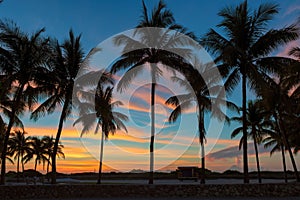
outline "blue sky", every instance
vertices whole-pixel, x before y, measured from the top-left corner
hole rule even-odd
[[[133,28],[137,25],[142,9],[140,0],[115,0],[111,1],[107,0],[102,1],[96,0],[53,0],[49,1],[29,0],[25,1],[11,0],[5,0],[0,6],[0,19],[11,19],[25,31],[30,33],[41,28],[46,27],[45,35],[55,37],[60,41],[66,38],[71,27],[76,34],[82,34],[82,42],[85,52],[87,52],[94,47],[106,39],[114,35]],[[200,37],[210,28],[214,28],[221,19],[217,16],[217,12],[226,5],[235,5],[241,1],[233,1],[214,0],[210,1],[188,0],[166,0],[167,7],[171,9],[178,23],[183,25]],[[97,152],[97,145],[84,144],[85,148],[90,152],[95,149],[95,153],[87,154],[85,149],[78,150],[77,156],[74,152],[77,146],[82,146],[77,136],[72,133],[72,125],[73,121],[69,119],[64,126],[68,129],[62,139],[68,152],[66,161],[61,161],[64,165],[78,159],[87,163],[92,163],[97,164],[93,158]],[[290,0],[286,1],[268,1],[280,4],[280,12],[270,24],[270,27],[279,28],[294,22],[300,13],[300,0]],[[38,123],[29,121],[26,114],[24,118],[25,126],[36,135],[50,134],[55,135],[55,131],[58,120],[58,111],[57,113],[39,120]],[[229,150],[237,145],[238,139],[230,141],[230,132],[237,124],[233,124],[231,127],[225,126],[220,136],[221,141],[211,150],[213,154],[212,158],[220,158],[222,154],[222,150]],[[114,160],[115,150],[107,146],[108,156],[106,156],[107,162],[112,157],[110,165],[115,168],[115,161],[121,157],[128,157],[124,161],[124,170],[136,167],[146,169],[147,158],[146,154],[140,154],[143,155],[134,162],[133,163],[131,154],[120,155]],[[149,132],[148,126],[140,128],[144,122],[150,119],[146,112],[132,108],[133,122],[129,126],[133,129],[129,135],[132,136],[136,133],[143,133],[138,137],[145,137]],[[232,157],[228,157],[228,160],[208,160],[208,167],[219,171],[239,164],[240,156],[237,150]],[[185,158],[179,159],[178,163],[192,165],[197,165],[197,142],[191,141],[193,144],[186,154]],[[130,141],[124,137],[113,139],[117,145],[119,140],[126,140],[122,144],[126,146],[148,149],[148,142],[144,141]],[[264,155],[265,169],[271,169],[276,170],[281,169],[281,164],[278,162],[274,168],[274,161],[281,158],[276,156],[268,161],[269,157],[266,151]],[[240,106],[241,99],[239,88],[231,95],[230,99]],[[76,168],[75,164],[64,171],[72,171],[81,170],[80,167],[87,167],[83,170],[92,170],[83,164]],[[261,0],[253,1],[249,1],[250,6],[254,8],[261,3],[266,1]],[[146,0],[145,2],[149,9],[153,7],[158,1]],[[283,55],[286,51],[286,46],[274,52],[274,55]],[[172,135],[172,131],[178,131],[178,127],[174,126],[165,130]],[[137,104],[142,104],[143,98],[132,99]],[[195,130],[186,126],[182,132],[192,132]],[[158,97],[168,97],[162,91],[158,91]],[[180,154],[174,151],[172,157],[175,161]],[[166,159],[163,151],[161,160]],[[253,94],[249,93],[249,98],[254,98]],[[139,90],[149,91],[145,87]],[[290,46],[300,44],[294,42]],[[93,136],[96,141],[99,136]],[[147,107],[145,104],[138,108]],[[216,153],[220,151],[221,152],[217,157]],[[130,162],[135,164],[127,166]],[[128,150],[127,152],[136,151],[134,150]],[[190,147],[182,145],[183,148]],[[253,159],[249,158],[252,164]],[[173,151],[177,147],[172,147]],[[138,165],[139,162],[144,164]],[[121,161],[117,165],[121,165]],[[107,145],[110,145],[108,140]]]
[[[102,1],[92,0],[87,1],[83,0],[66,0],[62,1],[58,0],[49,1],[29,0],[25,1],[11,0],[4,0],[0,7],[0,14],[1,18],[7,18],[13,20],[26,31],[31,32],[45,26],[48,35],[54,36],[60,40],[65,38],[70,28],[76,33],[82,33],[83,40],[85,49],[88,50],[105,39],[113,35],[135,27],[141,14],[141,0],[117,0],[111,1],[107,0]],[[210,28],[218,23],[219,19],[216,15],[219,9],[226,5],[232,5],[240,1],[230,1],[216,0],[207,2],[195,0],[165,0],[166,4],[172,11],[178,23],[183,24],[198,35],[202,35]],[[270,25],[281,26],[288,24],[294,21],[297,13],[299,14],[299,10],[295,9],[299,5],[299,1],[295,0],[281,2],[283,1],[270,1],[280,4],[281,12]],[[145,0],[146,3],[150,9],[156,4],[157,0]],[[249,1],[249,4],[254,7],[265,1],[261,0]],[[287,14],[290,10],[291,14]]]

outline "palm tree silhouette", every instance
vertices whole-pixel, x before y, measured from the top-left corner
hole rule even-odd
[[[277,151],[281,151],[282,161],[283,165],[284,175],[285,183],[287,183],[288,182],[287,177],[287,172],[285,156],[285,149],[286,151],[282,137],[280,134],[280,132],[278,130],[271,134],[269,133],[267,137],[263,139],[264,147],[267,148],[272,147],[271,151],[270,152],[270,156],[271,156]]]
[[[247,137],[253,138],[253,142],[255,151],[257,167],[258,175],[258,179],[259,183],[262,183],[260,167],[258,148],[258,144],[261,144],[263,136],[268,134],[272,134],[273,133],[270,129],[271,126],[272,128],[272,122],[269,118],[269,113],[265,111],[258,101],[248,101],[248,106],[246,116],[247,122],[246,120],[247,133],[248,131]],[[231,134],[231,138],[233,138],[243,131],[243,126],[237,128],[233,130]],[[242,123],[243,123],[243,121],[242,117],[234,117],[230,120]],[[240,150],[244,143],[244,137],[242,136],[240,141],[239,148]]]
[[[292,71],[299,65],[293,60],[287,59],[285,64],[281,69],[280,73],[276,74],[276,78],[268,78],[268,84],[263,86],[264,87],[259,88],[258,93],[262,98],[262,102],[267,110],[271,113],[274,120],[276,129],[281,136],[286,150],[288,151],[292,164],[297,182],[300,182],[300,178],[294,156],[293,156],[291,139],[294,133],[298,135],[296,123],[298,119],[299,121],[297,113],[299,108],[299,94],[299,86],[292,81],[287,81],[290,76],[290,70]],[[293,92],[290,91],[294,88]],[[291,75],[294,76],[295,74]],[[296,88],[293,87],[296,86]],[[286,131],[289,130],[289,132]]]
[[[299,116],[299,110],[297,115],[295,112],[295,115],[289,116],[288,117],[285,122],[287,123],[287,130],[289,130],[289,138],[291,146],[293,149],[293,153],[296,155],[300,150],[300,138],[299,134],[300,130],[300,124],[299,126],[300,121]]]
[[[80,40],[81,36],[75,37],[73,32],[74,31],[70,30],[69,35],[69,39],[64,41],[62,45],[57,42],[55,46],[53,65],[51,66],[53,67],[51,75],[53,80],[47,80],[53,83],[56,87],[54,91],[46,101],[45,101],[32,113],[31,118],[37,120],[41,115],[45,115],[45,113],[52,113],[55,109],[57,105],[61,105],[62,109],[60,117],[53,150],[52,159],[52,176],[51,183],[54,184],[56,183],[56,158],[59,142],[63,127],[64,122],[70,114],[72,107],[72,93],[74,84],[74,80],[77,74],[84,59],[84,54],[81,45]]]
[[[226,119],[228,122],[228,117],[224,114],[220,108],[221,105],[226,105],[230,108],[234,110],[238,110],[238,108],[231,102],[225,100],[221,98],[220,92],[222,91],[222,87],[219,85],[218,74],[214,71],[215,69],[211,63],[203,64],[196,60],[193,66],[187,67],[182,71],[187,80],[184,80],[176,76],[172,77],[173,81],[179,82],[188,92],[187,94],[183,94],[170,97],[165,103],[176,106],[172,112],[169,117],[169,121],[172,122],[176,121],[179,116],[183,111],[187,109],[191,106],[192,102],[196,102],[198,107],[198,121],[199,141],[201,148],[201,179],[200,183],[203,184],[205,183],[205,151],[204,144],[206,140],[206,133],[204,123],[205,122],[204,117],[205,112],[210,111],[216,117],[220,119]],[[202,78],[206,76],[206,80]]]
[[[196,38],[191,32],[187,32],[186,29],[175,23],[173,15],[171,11],[167,9],[165,4],[162,0],[158,2],[158,6],[153,9],[150,17],[147,8],[143,0],[143,12],[139,23],[134,32],[134,36],[139,36],[140,39],[136,39],[130,36],[122,35],[115,37],[115,44],[118,46],[124,45],[123,54],[112,66],[111,70],[112,74],[122,70],[127,70],[119,81],[116,89],[121,92],[124,88],[128,87],[133,78],[140,74],[145,67],[150,68],[151,78],[151,126],[150,149],[150,163],[149,184],[153,184],[154,156],[155,119],[155,89],[157,80],[163,73],[158,65],[159,63],[170,67],[179,68],[183,60],[179,55],[172,53],[172,49],[180,50],[178,46],[189,43],[187,39],[176,35],[170,38],[170,30],[175,30],[185,34],[193,38]],[[179,51],[183,54],[187,55],[191,52],[186,49]],[[154,31],[150,28],[153,27],[161,28]]]
[[[252,89],[263,84],[262,76],[270,72],[274,72],[281,61],[280,57],[267,57],[272,51],[281,45],[298,38],[297,28],[293,25],[277,30],[273,29],[267,30],[267,23],[272,20],[274,15],[278,13],[278,5],[268,3],[262,4],[255,10],[250,10],[248,6],[247,0],[235,7],[225,7],[217,14],[223,19],[217,26],[225,30],[223,35],[212,29],[202,39],[201,44],[211,52],[216,55],[216,62],[220,64],[219,69],[222,75],[227,78],[225,85],[228,92],[231,92],[240,81],[240,76],[242,83],[242,100],[243,122],[243,153],[244,183],[249,183],[247,145],[246,107],[247,97],[247,80],[250,84]]]
[[[9,85],[10,85],[8,76],[4,75],[0,75],[0,81],[1,79],[0,88],[0,137],[0,157],[2,154],[4,143],[4,136],[7,128],[7,124],[4,122],[3,117],[9,118],[12,114],[11,110],[12,102],[9,97],[10,89]],[[10,141],[9,137],[8,142],[7,153],[6,158],[10,163],[14,163],[13,162],[10,157],[13,151],[10,146],[11,145],[15,144]],[[15,121],[14,125],[20,127],[18,128],[24,129],[24,127],[22,121],[17,117],[19,116],[15,115]],[[19,174],[17,174],[18,180],[19,182]],[[2,163],[0,158],[0,164]]]
[[[51,157],[52,164],[51,183],[54,184],[56,183],[56,156],[58,152],[59,142],[63,128],[64,121],[67,119],[70,114],[72,109],[76,105],[73,105],[72,101],[74,85],[76,77],[79,73],[85,73],[88,63],[89,57],[93,55],[98,50],[92,49],[85,58],[81,43],[81,35],[75,37],[73,32],[74,31],[70,30],[69,35],[69,39],[66,40],[60,45],[57,40],[53,52],[52,58],[51,72],[49,72],[46,79],[48,83],[46,93],[49,97],[33,112],[32,111],[31,119],[38,120],[42,115],[43,117],[46,113],[50,114],[53,113],[58,105],[62,106],[62,110],[59,119],[58,127],[55,139],[53,150],[52,159]],[[89,74],[92,79],[99,74],[95,72]],[[87,82],[81,84],[87,84],[90,80],[86,77],[80,81]],[[101,82],[109,78],[102,75]]]
[[[25,136],[27,133],[23,131],[19,130],[15,130],[11,135],[9,144],[9,151],[13,154],[14,160],[17,160],[17,181],[19,182],[19,171],[20,162],[22,167],[22,171],[24,174],[24,156],[29,153],[30,153],[31,149],[30,142],[30,138]]]
[[[293,110],[292,108],[293,114],[287,116],[290,118],[285,120],[287,121],[289,126],[287,127],[291,136],[290,135],[291,142],[291,146],[295,147],[294,148],[294,153],[297,153],[300,149],[300,137],[298,133],[300,132],[300,117],[299,119],[300,111],[300,103],[299,105],[300,99],[300,47],[295,47],[290,50],[289,55],[293,56],[296,62],[291,64],[291,65],[286,73],[284,73],[283,84],[288,86],[286,87],[291,88],[289,95],[290,95],[290,99],[293,99]]]
[[[86,133],[92,128],[94,124],[96,124],[95,135],[101,127],[102,132],[101,137],[100,153],[99,170],[97,184],[101,184],[102,174],[103,155],[104,139],[108,139],[109,134],[115,134],[116,131],[122,129],[127,132],[126,127],[123,122],[128,120],[127,116],[119,112],[113,111],[116,106],[122,105],[122,102],[118,101],[113,102],[113,87],[108,86],[104,86],[104,84],[98,84],[95,94],[94,102],[92,101],[88,101],[82,102],[79,106],[80,111],[80,115],[78,119],[74,123],[74,125],[78,123],[82,123],[83,127],[81,132],[81,136]],[[91,92],[90,94],[92,95],[95,93]],[[90,97],[86,99],[91,99]]]
[[[10,111],[8,124],[6,129],[1,157],[2,161],[1,170],[1,180],[0,184],[5,184],[6,159],[9,136],[12,128],[16,123],[17,119],[16,117],[24,111],[26,107],[30,110],[32,109],[32,105],[36,103],[39,87],[38,87],[43,81],[49,56],[49,41],[41,36],[45,29],[41,29],[31,35],[28,35],[22,32],[13,22],[7,21],[0,21],[0,35],[1,49],[1,69],[3,74],[7,76],[7,82],[5,86],[9,87],[6,91],[13,91],[10,95],[10,99],[11,103],[9,107]]]
[[[0,122],[2,125],[5,124],[3,117],[8,118],[12,115],[12,106],[13,102],[10,98],[11,81],[9,76],[6,74],[2,75],[0,75],[0,117]],[[15,118],[14,126],[16,126],[19,128],[23,129],[24,127],[22,122],[20,118],[19,119],[16,113]],[[4,129],[1,130],[4,131]]]
[[[42,139],[41,139],[45,146],[46,153],[48,157],[47,160],[47,165],[46,172],[48,178],[48,174],[51,163],[51,159],[53,155],[54,150],[55,138],[52,136],[43,136]],[[65,159],[65,154],[63,152],[64,145],[60,144],[62,143],[60,141],[58,147],[57,152],[57,156],[58,158],[62,157],[61,158]],[[43,167],[44,169],[44,166]]]
[[[6,129],[7,126],[6,125],[0,116],[0,155],[1,155],[3,147],[3,143]],[[6,156],[6,160],[7,160],[12,164],[14,164],[13,160],[10,158],[12,155],[11,151],[10,150],[10,145],[11,143],[9,138],[8,143],[8,148]],[[2,163],[0,159],[0,161],[0,166]]]
[[[47,161],[48,163],[47,153],[47,149],[45,144],[40,138],[36,137],[29,137],[30,139],[29,143],[31,147],[29,152],[24,156],[24,164],[25,164],[33,159],[34,159],[34,169],[36,172],[37,168],[38,164],[39,164],[43,163],[43,167]]]
[[[0,75],[0,119],[0,157],[2,154],[4,144],[4,140],[7,127],[7,124],[5,123],[3,118],[5,117],[9,117],[11,114],[11,102],[8,95],[9,95],[9,87],[7,86],[8,80],[7,81],[7,76],[4,75]],[[20,119],[16,116],[16,121],[18,121],[20,126],[22,129],[23,127],[23,125]],[[7,153],[6,158],[7,159],[12,163],[14,162],[10,159],[10,153]],[[11,144],[10,143],[9,140],[7,145]],[[0,158],[0,164],[2,163]],[[19,124],[18,123],[14,123],[17,124]],[[8,150],[9,152],[9,147]]]

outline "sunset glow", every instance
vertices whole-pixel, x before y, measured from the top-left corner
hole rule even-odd
[[[45,2],[41,1],[25,1],[7,0],[0,4],[0,18],[8,18],[14,21],[27,32],[31,33],[39,28],[46,27],[45,35],[55,36],[59,41],[63,41],[67,36],[68,31],[71,27],[76,34],[82,33],[82,39],[83,48],[86,55],[93,47],[101,47],[102,52],[109,54],[91,58],[91,69],[97,70],[101,65],[101,69],[109,69],[110,65],[102,66],[114,59],[118,53],[107,43],[102,44],[110,38],[135,27],[139,20],[142,5],[140,0],[126,1],[62,1],[58,0]],[[150,113],[151,91],[151,71],[145,63],[143,72],[134,77],[128,86],[118,90],[116,85],[113,91],[113,100],[123,102],[115,110],[126,115],[130,119],[125,122],[128,132],[120,130],[106,138],[104,145],[103,172],[110,172],[114,171],[123,172],[128,172],[134,169],[149,171],[149,151],[151,119]],[[160,63],[159,67],[163,76],[157,78],[155,98],[155,124],[154,169],[158,171],[174,171],[179,166],[200,166],[200,153],[197,106],[194,101],[182,114],[175,123],[169,123],[168,119],[175,106],[166,104],[166,100],[172,96],[186,93],[187,89],[178,83],[171,80],[173,76],[184,77],[177,71],[171,71]],[[101,130],[95,134],[95,126],[81,136],[82,124],[72,125],[78,117],[78,110],[74,109],[72,113],[64,123],[61,139],[65,159],[57,158],[57,171],[63,173],[92,172],[98,172]],[[243,171],[243,151],[238,149],[241,134],[231,140],[231,132],[241,124],[235,122],[227,123],[223,120],[217,119],[208,112],[205,115],[206,142],[205,147],[206,169],[221,172],[230,169]],[[188,27],[200,37],[210,28],[215,26],[220,20],[216,13],[227,4],[231,5],[243,1],[213,1],[207,2],[195,0],[166,0],[166,3],[173,12],[176,19],[180,23]],[[55,138],[62,108],[58,106],[52,114],[43,116],[36,121],[30,120],[30,111],[26,112],[21,116],[28,136],[51,136]],[[300,0],[276,1],[280,6],[282,14],[278,16],[271,25],[277,28],[293,23],[299,15],[300,9]],[[262,143],[258,148],[260,157],[262,171],[282,171],[281,152],[276,152],[270,157],[270,148],[265,148]],[[300,40],[296,40],[274,51],[271,55],[287,57],[291,47],[300,46]],[[253,141],[248,139],[249,171],[256,171],[255,153]],[[236,89],[231,93],[224,96],[241,107],[241,84],[237,84]],[[224,106],[224,111],[229,117],[240,116],[239,114],[229,110]],[[117,84],[123,76],[124,70],[113,75]],[[249,89],[247,96],[248,100],[256,98],[255,93]],[[34,160],[25,164],[25,169],[34,169]],[[249,1],[250,7],[256,7],[263,1]],[[16,165],[8,164],[7,171],[16,171]],[[47,168],[40,164],[37,169],[45,174]],[[295,155],[296,164],[300,167],[300,155]],[[151,8],[157,1],[147,0],[146,2]],[[288,155],[286,154],[288,170],[292,169]],[[43,96],[34,108],[38,107],[44,98]],[[101,44],[106,48],[102,48]]]

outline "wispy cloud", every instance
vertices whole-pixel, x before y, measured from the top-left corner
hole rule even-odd
[[[300,6],[298,5],[294,5],[292,6],[291,6],[287,9],[283,15],[284,17],[292,14],[295,12],[297,12],[298,15],[300,11]]]
[[[207,155],[207,159],[213,160],[216,159],[223,159],[234,158],[242,156],[243,152],[243,151],[238,149],[238,146],[231,146],[226,148],[225,148],[221,150],[211,153]],[[258,152],[261,154],[265,153],[269,153],[271,149],[265,148],[261,145],[258,145]],[[251,155],[255,155],[255,151],[253,143],[248,143],[248,154]]]

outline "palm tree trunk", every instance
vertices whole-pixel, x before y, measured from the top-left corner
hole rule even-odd
[[[99,170],[97,184],[101,184],[102,176],[102,168],[103,158],[103,154],[104,138],[104,133],[102,130],[101,139],[100,154]]]
[[[50,165],[51,161],[50,163],[51,157],[51,153],[48,158],[47,169],[47,175],[49,172]]]
[[[154,167],[154,144],[155,126],[155,92],[155,88],[156,84],[152,79],[151,94],[151,132],[150,149],[150,167],[149,180],[149,184],[153,184],[154,178],[154,173],[153,175]]]
[[[284,146],[285,145],[281,144],[281,150],[282,158],[284,173],[284,177],[285,183],[289,182],[287,180],[287,172],[286,167],[285,154],[284,149],[285,151]]]
[[[278,133],[279,133],[281,140],[282,144],[281,142],[281,151],[282,155],[283,167],[284,171],[285,183],[287,183],[287,173],[286,166],[285,151],[284,153],[285,149],[285,145],[284,147],[285,142],[283,138],[283,136],[281,130],[279,126],[279,122],[278,120],[276,110],[273,114],[273,116],[275,120],[275,125]]]
[[[201,177],[200,184],[205,184],[205,152],[204,143],[202,143],[201,146],[201,152],[202,156],[201,161]]]
[[[256,157],[257,168],[258,174],[258,179],[259,183],[262,183],[262,181],[260,169],[259,157],[257,143],[256,137],[256,133],[251,134],[253,135],[254,144]],[[252,127],[252,130],[254,130],[253,128],[255,127]]]
[[[22,176],[24,181],[25,180],[25,176],[24,171],[25,171],[23,158],[23,154],[22,153],[21,158],[22,172]]]
[[[48,158],[47,168],[46,171],[46,176],[49,183],[49,169],[50,165],[51,153],[50,154]]]
[[[48,175],[50,166],[50,161],[48,161],[47,166],[46,172]],[[50,159],[50,158],[49,157],[49,159]]]
[[[17,162],[17,182],[19,182],[19,164],[20,160],[20,156],[18,153]]]
[[[59,123],[58,129],[57,132],[53,149],[52,160],[52,167],[51,180],[51,184],[56,184],[56,158],[58,146],[61,134],[63,128],[63,124],[65,119],[67,115],[67,109],[69,105],[70,99],[69,100],[68,95],[65,96],[67,96],[65,101],[64,104],[60,118]]]
[[[5,185],[6,164],[6,159],[8,140],[9,140],[10,132],[12,128],[15,121],[16,110],[18,106],[21,99],[21,96],[24,89],[25,84],[22,84],[18,90],[14,98],[14,103],[12,107],[11,113],[8,126],[6,130],[4,139],[2,152],[1,157],[1,176],[0,185]]]
[[[199,141],[201,148],[201,175],[200,184],[205,184],[205,156],[204,139],[205,135],[204,124],[204,113],[203,109],[199,106],[200,110],[199,108]]]
[[[5,185],[5,181],[6,165],[6,160],[7,148],[10,132],[12,127],[14,123],[14,117],[10,117],[9,125],[8,125],[5,135],[4,139],[2,152],[1,157],[1,180],[0,184],[3,185]],[[11,114],[14,115],[14,113]]]
[[[246,103],[247,99],[246,92],[246,81],[245,66],[242,67],[244,67],[242,70],[242,109],[243,113],[242,117],[243,125],[243,139],[244,137],[243,144],[243,159],[244,177],[244,183],[249,183],[248,165],[247,145],[247,124],[246,113]]]
[[[35,160],[35,167],[34,168],[36,172],[37,169],[37,157]]]
[[[278,116],[279,122],[279,126],[281,130],[283,138],[285,145],[288,150],[289,154],[292,164],[294,171],[295,177],[297,182],[300,182],[300,179],[296,164],[291,148],[288,140],[285,128],[282,120],[279,114]]]

